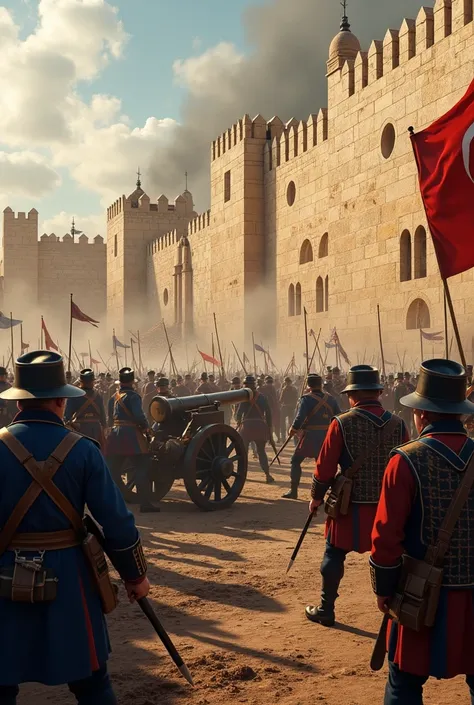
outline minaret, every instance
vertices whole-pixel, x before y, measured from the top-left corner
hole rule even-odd
[[[342,68],[346,60],[354,60],[361,48],[360,43],[356,36],[352,32],[347,13],[347,0],[343,0],[341,4],[343,11],[340,27],[340,31],[332,41],[329,50],[329,59],[327,63],[327,75],[328,77]]]

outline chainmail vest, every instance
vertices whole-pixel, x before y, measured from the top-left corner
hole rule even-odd
[[[351,502],[359,503],[377,504],[380,496],[383,476],[392,449],[402,444],[404,440],[402,419],[395,428],[391,435],[381,443],[377,442],[383,428],[391,419],[392,415],[387,411],[380,418],[364,410],[353,409],[336,417],[341,428],[345,446],[351,458],[351,464],[360,456],[365,455],[370,451],[367,459],[354,476]]]
[[[436,449],[418,440],[408,443],[396,451],[407,460],[416,478],[418,487],[417,493],[421,503],[420,521],[417,527],[412,529],[420,532],[418,539],[427,547],[436,542],[440,526],[448,510],[455,492],[462,480],[465,469],[474,450],[474,441],[468,438],[460,454],[456,454],[439,441],[435,441]],[[462,510],[452,536],[444,562],[443,586],[474,588],[474,490],[470,495]],[[408,532],[406,542],[408,547],[411,538]],[[442,455],[447,449],[446,458]],[[427,439],[429,443],[436,439]]]

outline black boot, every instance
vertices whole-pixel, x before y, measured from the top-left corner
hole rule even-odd
[[[335,618],[334,611],[330,612],[323,610],[322,607],[316,607],[308,605],[305,610],[305,614],[308,620],[322,625],[328,627],[334,626],[335,622]]]
[[[266,473],[266,483],[268,484],[272,484],[276,481],[270,473]]]
[[[298,499],[298,493],[297,488],[292,486],[290,490],[286,493],[282,495],[282,498],[290,499],[294,499],[294,500]]]

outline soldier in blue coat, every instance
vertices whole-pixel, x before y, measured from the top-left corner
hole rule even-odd
[[[20,601],[13,585],[8,597],[2,587],[0,601],[0,620],[2,635],[0,642],[0,705],[15,705],[21,682],[39,682],[50,686],[67,683],[80,705],[117,705],[107,671],[110,643],[100,600],[91,579],[80,544],[82,540],[72,528],[69,520],[53,500],[49,498],[32,477],[26,467],[31,456],[37,463],[60,453],[59,447],[68,436],[74,436],[52,481],[82,517],[85,505],[103,529],[107,551],[123,580],[131,601],[147,596],[149,586],[140,538],[132,515],[128,510],[112,478],[95,441],[70,432],[64,427],[63,418],[67,398],[77,398],[84,395],[84,391],[66,384],[63,361],[56,352],[35,351],[21,356],[16,363],[14,387],[1,393],[1,399],[18,400],[19,412],[9,427],[0,431],[0,544],[8,542],[0,557],[0,575],[5,576],[26,559],[34,566],[51,570],[57,580],[57,595],[52,601]],[[21,511],[20,498],[38,488],[36,499]],[[17,458],[15,444],[25,453],[21,463]]]
[[[271,409],[265,396],[256,390],[256,381],[254,377],[250,375],[245,378],[244,386],[252,390],[254,394],[252,400],[248,402],[243,402],[239,404],[236,410],[236,415],[237,427],[248,449],[249,443],[253,441],[257,449],[257,453],[261,468],[265,474],[267,484],[273,483],[274,479],[269,472],[269,464],[265,449],[266,444],[271,437],[272,429],[272,422]]]
[[[0,427],[8,425],[11,421],[16,411],[16,407],[14,402],[4,400],[0,399]],[[10,388],[12,386],[8,381],[8,373],[6,368],[0,365],[0,393]]]
[[[148,436],[150,428],[147,418],[143,410],[141,397],[134,389],[135,374],[130,367],[124,367],[119,372],[119,389],[110,399],[108,407],[109,426],[111,426],[106,445],[106,458],[113,477],[120,475],[126,463],[133,467],[135,472],[133,480],[136,487],[141,512],[160,512],[159,508],[150,501],[151,481],[149,477],[150,460]]]
[[[72,398],[67,400],[64,422],[73,429],[99,442],[101,449],[104,449],[105,435],[105,430],[107,423],[102,395],[94,388],[95,382],[95,376],[92,369],[87,368],[80,371],[80,388],[85,391],[85,396]]]
[[[322,377],[316,374],[309,374],[307,382],[310,393],[303,395],[299,402],[296,415],[290,430],[290,436],[299,436],[300,440],[291,459],[291,489],[282,497],[290,499],[298,499],[298,489],[301,479],[302,472],[301,465],[306,458],[317,458],[324,440],[332,418],[340,412],[339,404],[331,394],[322,391]]]

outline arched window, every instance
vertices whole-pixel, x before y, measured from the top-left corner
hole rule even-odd
[[[293,284],[291,284],[288,291],[288,314],[290,317],[295,315],[295,288]]]
[[[300,283],[297,283],[295,290],[295,315],[301,315],[302,307],[301,291],[301,287]]]
[[[400,281],[407,281],[411,280],[412,276],[411,244],[411,236],[409,230],[404,230],[401,235],[400,240]]]
[[[425,228],[423,226],[419,226],[415,232],[414,241],[414,278],[417,279],[427,277],[427,237]]]
[[[319,246],[319,250],[318,254],[319,258],[327,257],[328,255],[328,234],[326,231],[321,238]]]
[[[313,261],[313,250],[310,242],[307,238],[303,243],[301,247],[300,254],[300,265],[303,264],[308,263]]]
[[[430,314],[427,304],[421,299],[415,299],[410,305],[407,313],[406,326],[406,330],[413,330],[422,328],[426,329],[431,327]]]
[[[316,312],[324,312],[324,288],[323,281],[322,277],[318,277],[316,284]]]
[[[328,274],[325,279],[325,302],[324,300],[325,307],[324,311],[328,311],[329,291],[329,279]]]

